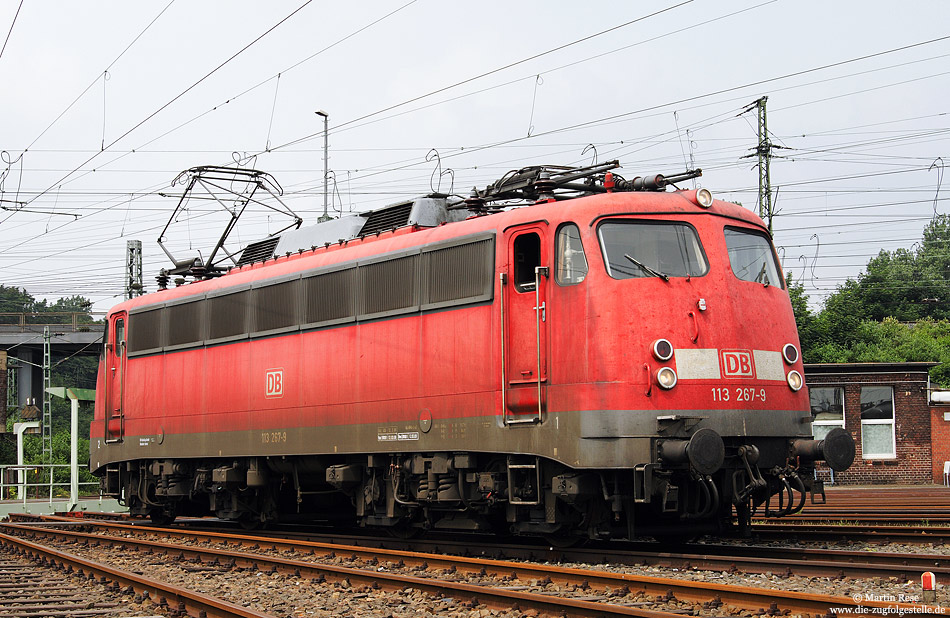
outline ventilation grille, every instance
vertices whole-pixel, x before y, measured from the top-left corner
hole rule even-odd
[[[360,235],[363,236],[389,230],[408,225],[409,219],[413,206],[413,201],[408,203],[396,205],[369,213],[367,221],[360,230]]]
[[[304,279],[306,304],[305,323],[310,324],[317,324],[356,318],[355,295],[356,267],[348,269],[322,274]]]
[[[380,317],[404,312],[418,308],[418,303],[415,283],[417,255],[403,257],[359,266],[360,292],[361,299],[360,317]]]
[[[129,353],[142,352],[161,348],[162,322],[163,310],[159,308],[151,310],[130,315],[130,325],[128,337]]]
[[[280,239],[279,235],[264,240],[249,244],[242,253],[237,265],[239,267],[274,257],[274,251]]]
[[[298,281],[289,281],[287,282],[263,287],[253,290],[253,311],[255,315],[255,331],[261,332],[287,328],[296,326],[297,322],[296,309],[296,298]]]
[[[241,292],[210,298],[210,306],[209,339],[215,340],[240,336],[247,334],[247,307],[250,291]]]
[[[281,281],[247,289],[237,289],[194,300],[176,301],[166,306],[132,311],[129,328],[129,354],[141,355],[223,343],[305,329],[328,327],[339,324],[392,317],[492,300],[494,283],[495,237],[484,234],[447,243],[402,251],[363,262],[351,262],[335,266],[329,271],[312,271],[289,275]]]
[[[171,306],[167,308],[170,327],[167,338],[167,345],[174,346],[194,343],[202,341],[201,327],[202,323],[201,312],[204,303],[200,301]]]
[[[427,288],[424,304],[430,306],[466,299],[471,300],[486,298],[491,294],[493,267],[493,239],[486,239],[476,242],[439,249],[423,253],[423,270]]]

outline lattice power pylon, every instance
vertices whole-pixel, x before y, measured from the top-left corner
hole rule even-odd
[[[52,433],[51,410],[51,396],[49,392],[51,385],[51,338],[49,326],[44,326],[43,365],[43,397],[42,420],[42,461],[45,463],[52,463]]]
[[[745,108],[740,114],[741,115],[753,109],[757,109],[757,130],[758,142],[753,154],[747,155],[741,158],[757,157],[758,179],[758,204],[759,216],[767,223],[769,231],[772,231],[772,220],[775,214],[770,174],[770,162],[773,155],[772,150],[785,147],[771,143],[767,126],[766,104],[768,97],[763,96]]]
[[[142,242],[138,240],[128,240],[127,244],[125,290],[125,299],[127,300],[142,295],[144,291],[143,285],[142,266]]]
[[[770,177],[770,162],[772,154],[772,146],[768,134],[766,108],[767,97],[763,96],[756,101],[757,112],[757,132],[759,141],[756,150],[758,160],[759,192],[759,216],[768,223],[769,229],[771,232],[773,211],[772,196]]]

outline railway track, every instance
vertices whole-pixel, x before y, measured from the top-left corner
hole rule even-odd
[[[48,570],[9,547],[0,547],[0,616],[37,616],[64,617],[69,616],[79,618],[90,616],[106,616],[121,605],[119,601],[91,600],[88,594],[88,585],[84,587],[75,582],[66,581],[61,577],[54,577]]]
[[[753,536],[762,539],[797,541],[838,542],[892,543],[915,544],[943,544],[950,543],[950,527],[944,526],[910,525],[878,525],[872,524],[781,522],[783,523],[753,524]]]
[[[0,547],[7,556],[16,556],[7,564],[16,581],[4,586],[0,609],[1,616],[34,617],[60,616],[67,617],[114,615],[127,615],[129,603],[102,603],[88,600],[88,587],[63,584],[59,571],[106,586],[114,592],[122,592],[136,604],[151,600],[158,610],[176,616],[189,614],[203,618],[273,618],[266,614],[232,604],[226,601],[145,577],[137,573],[115,568],[12,535],[0,533]],[[0,573],[6,574],[6,567]]]
[[[513,542],[502,543],[474,538],[418,538],[406,541],[362,535],[295,533],[285,531],[279,534],[290,545],[301,541],[317,543],[332,547],[346,545],[370,552],[380,549],[418,550],[430,553],[473,557],[472,547],[483,547],[474,556],[546,562],[624,565],[647,565],[683,569],[755,573],[777,572],[786,574],[840,578],[895,578],[901,582],[919,578],[920,572],[928,570],[945,577],[941,581],[950,580],[950,555],[921,553],[852,551],[839,549],[799,547],[772,547],[763,545],[699,543],[675,545],[646,542],[594,542],[581,547],[557,548],[535,543]],[[276,535],[268,530],[261,538],[273,543]],[[836,533],[828,536],[834,541],[849,538]],[[884,542],[885,535],[870,535],[877,542]],[[788,541],[788,535],[782,533],[777,538]],[[226,534],[227,530],[215,529]]]
[[[950,507],[950,488],[940,485],[890,486],[884,486],[832,487],[827,488],[826,493],[828,505],[872,505],[877,504],[912,505],[924,505]]]
[[[825,504],[814,504],[806,502],[801,512],[782,518],[772,519],[763,517],[758,521],[799,523],[835,520],[869,524],[925,522],[932,524],[950,525],[950,488],[939,486],[908,487],[840,488],[828,490]]]
[[[301,542],[331,547],[345,545],[368,552],[380,549],[416,550],[437,554],[448,554],[472,557],[471,547],[490,547],[491,558],[552,562],[627,565],[647,565],[685,569],[756,573],[777,572],[809,576],[863,578],[892,577],[900,581],[915,579],[923,571],[933,571],[943,581],[950,580],[950,555],[921,553],[852,551],[841,549],[705,543],[675,546],[638,542],[599,542],[572,548],[556,548],[539,544],[486,542],[478,538],[419,538],[405,541],[362,535],[279,532],[268,531],[262,534],[244,532],[245,536],[273,544],[282,539],[286,550]],[[905,537],[920,543],[924,537],[931,543],[943,543],[942,538],[927,530],[902,533],[900,528],[886,527],[876,529],[830,526],[828,531],[807,527],[793,528],[782,526],[777,538],[788,541],[790,533],[807,537],[810,532],[819,540],[852,541],[856,538],[868,538],[876,543],[902,542]],[[230,530],[219,528],[208,530],[210,536],[204,537],[195,528],[177,529],[186,537],[212,540],[221,534],[228,535]],[[69,522],[71,518],[45,517],[41,520]],[[103,529],[119,529],[106,522],[95,524]],[[141,531],[143,527],[128,522],[118,525],[136,528]],[[763,537],[768,537],[769,526],[763,526]]]
[[[698,612],[702,615],[732,615],[737,612],[823,616],[833,607],[856,609],[860,602],[850,597],[794,592],[549,565],[536,565],[502,560],[415,552],[377,547],[368,547],[193,530],[163,529],[107,523],[73,523],[68,530],[50,528],[48,524],[8,524],[1,526],[10,533],[83,547],[105,545],[136,548],[139,552],[177,563],[189,561],[219,570],[250,569],[267,573],[285,573],[292,577],[344,581],[357,585],[399,589],[409,586],[437,597],[461,598],[497,609],[532,608],[543,613],[565,613],[572,616],[637,615],[656,616]],[[910,610],[911,605],[879,602],[877,607]],[[735,556],[714,558],[728,561],[735,570],[744,560]],[[875,601],[863,601],[863,607],[875,607]],[[778,559],[775,554],[765,559],[773,563]],[[661,561],[674,558],[659,554]]]

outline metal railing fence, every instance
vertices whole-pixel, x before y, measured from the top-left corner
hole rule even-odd
[[[52,329],[65,332],[84,332],[101,330],[105,312],[50,312],[28,313],[0,312],[0,332],[43,332],[44,327],[48,326]]]
[[[46,500],[50,503],[61,502],[69,503],[71,499],[70,493],[69,464],[26,464],[24,465],[0,465],[0,500],[21,502],[25,507],[28,501]],[[79,482],[79,495],[87,497],[99,497],[99,481]],[[56,480],[56,469],[64,469],[67,473],[65,480]]]

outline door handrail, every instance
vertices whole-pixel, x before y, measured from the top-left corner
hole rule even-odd
[[[506,395],[507,391],[506,359],[507,347],[505,319],[505,302],[504,291],[507,277],[505,272],[499,272],[499,301],[501,321],[501,326],[500,330],[501,336],[501,393],[502,399],[503,421],[505,425],[509,424]]]
[[[542,305],[540,297],[540,280],[541,276],[548,277],[548,267],[544,266],[535,266],[535,291],[536,333],[537,383],[538,402],[537,423],[541,423],[543,406],[542,401],[542,370],[541,329],[541,322],[546,321],[546,307]]]

